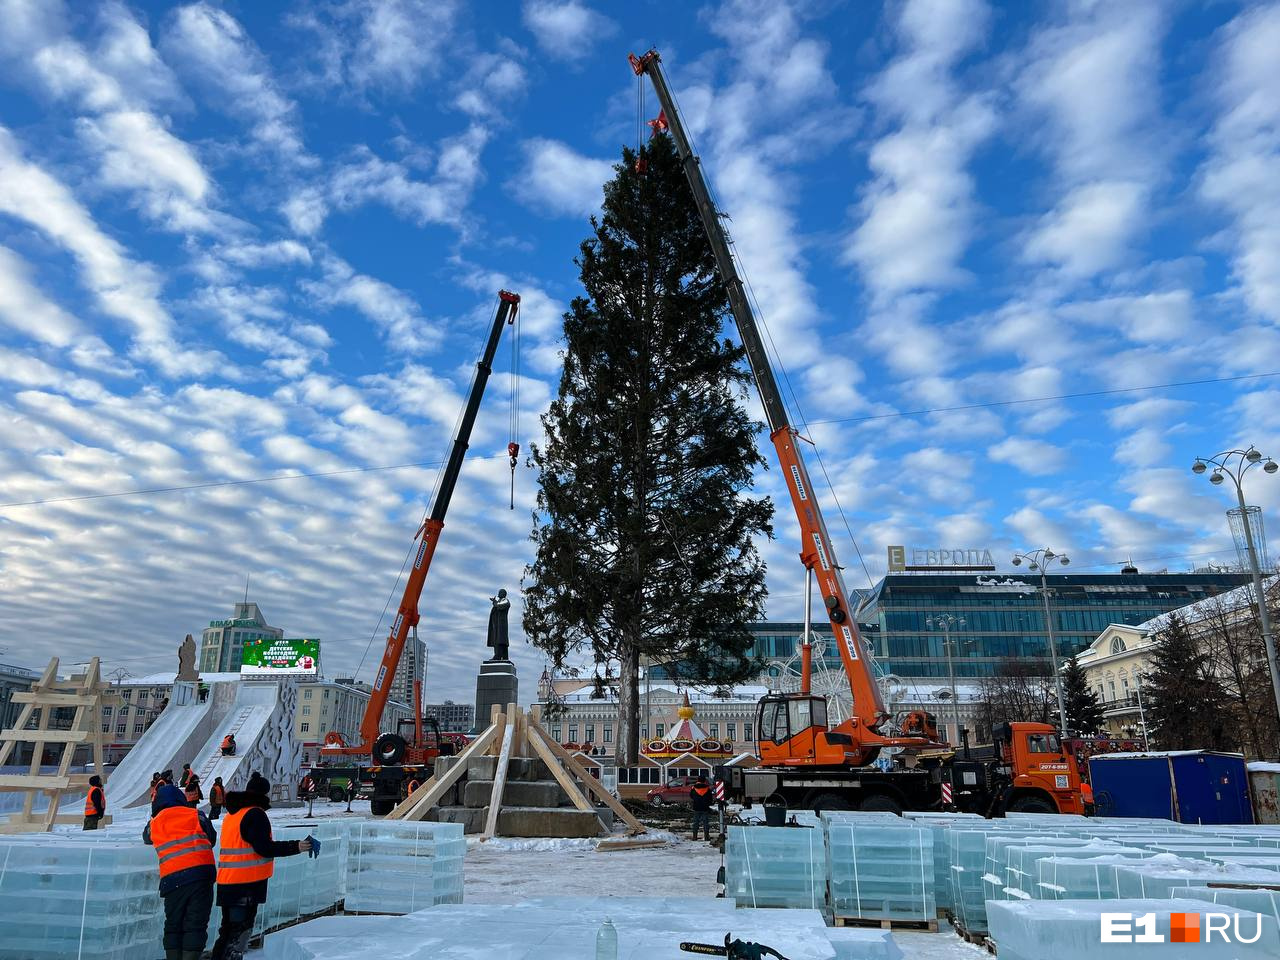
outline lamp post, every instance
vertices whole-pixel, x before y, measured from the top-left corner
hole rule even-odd
[[[954,667],[952,640],[950,633],[953,628],[963,628],[966,624],[965,618],[958,618],[951,614],[943,614],[926,620],[926,628],[941,630],[944,634],[944,647],[946,652],[949,675],[950,688],[954,719],[953,736],[959,740],[961,724]]]
[[[1208,479],[1215,486],[1221,485],[1227,478],[1231,480],[1236,490],[1256,600],[1258,605],[1260,625],[1268,660],[1271,681],[1278,714],[1280,714],[1280,670],[1277,665],[1277,653],[1253,534],[1243,493],[1243,478],[1249,469],[1260,465],[1265,473],[1274,474],[1280,469],[1280,465],[1270,457],[1265,457],[1252,445],[1244,450],[1236,449],[1222,452],[1210,458],[1197,458],[1190,469],[1197,475],[1203,475],[1212,464],[1213,470]]]
[[[1034,551],[1017,553],[1012,557],[1012,563],[1018,567],[1025,559],[1031,571],[1039,573],[1046,621],[1046,626],[1060,720],[1060,732],[1063,737],[1068,736],[1068,726],[1062,677],[1059,666],[1055,632],[1047,582],[1047,569],[1053,562],[1065,567],[1070,562],[1068,557],[1046,547]]]

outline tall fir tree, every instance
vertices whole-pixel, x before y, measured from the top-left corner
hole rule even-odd
[[[686,678],[721,684],[740,682],[754,672],[747,624],[763,615],[766,570],[753,541],[771,535],[772,503],[746,495],[755,469],[765,464],[755,445],[758,428],[742,405],[750,380],[743,349],[722,336],[729,304],[681,165],[668,136],[657,136],[638,153],[625,148],[613,179],[605,185],[602,213],[576,259],[585,296],[576,298],[564,318],[564,365],[557,396],[542,419],[547,441],[531,448],[540,486],[534,522],[535,560],[524,572],[525,634],[557,664],[590,654],[602,674],[617,668],[619,699],[618,763],[635,764],[639,747],[639,675],[642,660],[666,664]]]
[[[1072,655],[1065,665],[1063,672],[1063,694],[1068,722],[1072,732],[1086,736],[1096,733],[1103,726],[1103,711],[1095,692],[1089,685],[1084,670],[1079,664],[1076,656]]]
[[[1222,749],[1231,746],[1228,700],[1222,683],[1212,672],[1209,657],[1181,617],[1174,611],[1158,633],[1149,672],[1141,681],[1150,736],[1155,745],[1164,750],[1197,749]]]

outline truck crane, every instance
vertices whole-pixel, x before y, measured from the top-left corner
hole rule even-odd
[[[810,807],[896,810],[942,806],[944,795],[957,807],[957,793],[990,810],[1025,801],[1026,808],[1080,812],[1079,774],[1051,727],[1040,724],[1008,724],[1008,741],[989,765],[977,760],[962,771],[936,758],[948,755],[947,745],[939,740],[935,717],[924,711],[912,712],[895,733],[860,634],[830,535],[799,446],[800,434],[791,422],[726,231],[697,156],[693,150],[657,50],[628,57],[636,77],[649,77],[662,110],[650,124],[654,135],[670,134],[680,159],[723,283],[761,402],[801,533],[801,562],[817,584],[852,697],[851,717],[835,725],[828,724],[826,700],[811,693],[812,650],[807,630],[802,642],[800,691],[768,694],[758,702],[755,727],[761,767],[751,770],[727,768],[728,788],[744,801],[771,795]],[[897,758],[873,768],[882,751],[911,758],[896,770]],[[1053,754],[1046,770],[1029,757],[1034,748]]]
[[[395,618],[392,624],[359,730],[360,742],[348,745],[339,731],[327,732],[321,751],[322,766],[312,772],[318,779],[355,778],[364,783],[372,782],[372,813],[386,813],[403,795],[403,784],[429,776],[435,757],[454,753],[456,743],[442,735],[434,718],[421,718],[420,694],[415,683],[413,720],[402,720],[396,731],[382,731],[382,718],[407,638],[419,621],[419,602],[462,466],[504,326],[514,325],[521,297],[503,289],[499,294],[499,304],[472,382],[469,395],[428,515],[415,534],[418,545]],[[347,758],[369,759],[372,767],[335,768]],[[520,449],[513,439],[506,450],[514,465]],[[413,730],[411,741],[402,732],[408,725]],[[431,728],[431,737],[423,737],[423,726]]]

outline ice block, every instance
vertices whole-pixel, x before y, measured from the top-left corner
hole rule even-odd
[[[725,849],[726,882],[725,895],[740,906],[822,909],[826,906],[827,884],[825,842],[822,831],[815,829],[730,826]]]
[[[837,917],[873,919],[932,920],[936,918],[936,902],[934,893],[933,832],[897,819],[892,823],[864,821],[829,821],[827,827],[827,866],[832,912]]]

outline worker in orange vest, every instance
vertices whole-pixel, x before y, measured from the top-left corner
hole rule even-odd
[[[190,764],[183,764],[183,769],[179,781],[178,786],[184,789],[186,788],[189,780],[194,774],[190,767]]]
[[[154,803],[159,788],[162,784],[162,775],[158,772],[154,772],[151,780],[150,789],[149,802]]]
[[[407,789],[407,795],[411,795],[419,788],[420,784],[419,780],[415,777],[408,782]]]
[[[98,775],[92,775],[89,781],[90,786],[85,802],[83,827],[85,831],[98,829],[100,822],[105,814],[105,796],[101,779]]]
[[[222,841],[218,861],[216,901],[222,909],[222,921],[212,953],[212,960],[242,960],[250,939],[258,908],[266,899],[268,882],[273,873],[273,859],[308,852],[318,855],[319,843],[311,837],[298,841],[274,841],[268,816],[270,783],[258,773],[253,773],[244,791],[230,791],[226,797],[227,815],[223,821]]]
[[[1085,815],[1093,815],[1095,808],[1094,794],[1090,782],[1081,780],[1081,794]]]
[[[234,756],[236,751],[236,744],[234,735],[229,733],[223,739],[221,743],[221,754],[224,756]]]
[[[221,777],[216,777],[210,789],[209,795],[210,807],[210,820],[216,820],[219,818],[222,809],[226,802],[226,792]]]
[[[199,811],[188,805],[182,789],[166,784],[160,787],[152,807],[152,817],[143,831],[143,841],[155,847],[159,862],[159,889],[165,908],[163,943],[166,960],[200,960],[207,940],[209,919],[213,904],[216,870],[213,849],[217,836],[211,822]]]

